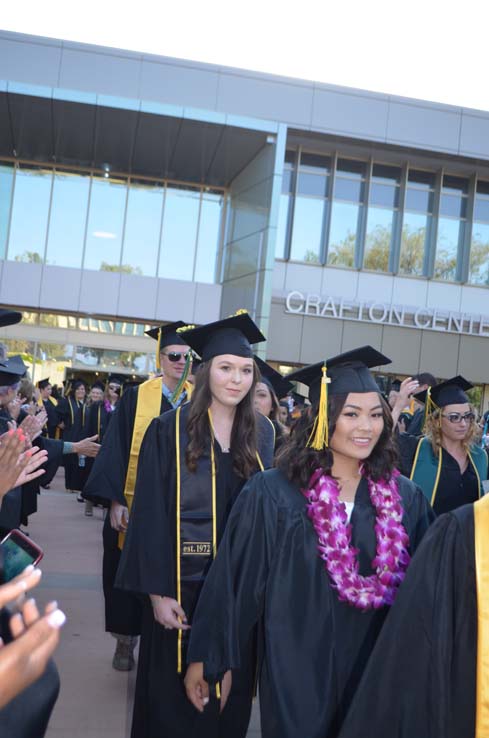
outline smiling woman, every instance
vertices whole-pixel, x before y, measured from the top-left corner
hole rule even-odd
[[[220,549],[205,582],[192,625],[186,683],[188,697],[205,715],[209,685],[222,680],[226,690],[230,672],[244,663],[246,636],[259,621],[264,639],[260,689],[261,726],[263,738],[295,738],[299,735],[336,737],[388,610],[394,599],[411,556],[433,517],[427,501],[413,483],[399,475],[394,466],[396,457],[390,413],[368,368],[391,362],[369,346],[296,371],[287,378],[308,385],[311,406],[295,424],[277,456],[277,468],[252,477],[232,510]]]

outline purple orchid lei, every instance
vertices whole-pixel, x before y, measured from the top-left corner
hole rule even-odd
[[[335,479],[327,475],[319,467],[311,477],[308,489],[302,491],[308,501],[307,510],[317,535],[319,556],[323,559],[333,587],[337,591],[339,599],[363,611],[380,608],[393,603],[399,586],[403,579],[410,560],[408,551],[409,537],[402,523],[403,510],[396,480],[400,473],[395,469],[389,481],[374,482],[367,477],[370,498],[376,512],[375,530],[377,543],[376,555],[372,562],[375,574],[368,576],[359,575],[358,550],[351,545],[351,524],[347,524],[346,506],[339,499],[340,489]]]

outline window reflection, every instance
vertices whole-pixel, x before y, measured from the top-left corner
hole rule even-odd
[[[290,256],[291,260],[297,260],[312,263],[319,263],[322,235],[325,200],[317,198],[310,198],[297,196],[295,203],[293,222],[293,229]]]
[[[122,232],[127,191],[127,185],[125,181],[93,177],[90,200],[84,263],[84,268],[106,271],[126,271],[130,273],[141,273],[138,265],[121,266],[121,254]]]
[[[18,261],[34,263],[41,263],[44,258],[47,224],[52,181],[52,172],[36,167],[18,167],[16,174],[8,249],[8,259]]]
[[[197,250],[195,265],[194,280],[198,282],[210,283],[214,283],[216,279],[217,258],[219,247],[219,242],[221,230],[221,214],[223,210],[223,196],[219,194],[208,193],[204,193],[201,204]]]
[[[364,268],[379,271],[387,272],[389,269],[389,259],[391,247],[395,212],[389,209],[370,207],[369,206],[364,257]]]
[[[6,252],[9,219],[11,206],[12,195],[14,176],[14,169],[12,165],[5,164],[0,167],[0,259],[4,259]]]
[[[126,272],[152,276],[156,275],[163,203],[164,188],[146,183],[131,183],[129,190],[123,248],[122,263]]]
[[[355,255],[358,229],[361,210],[358,205],[338,202],[333,203],[328,253],[328,264],[340,266],[354,267],[355,263]]]
[[[70,173],[56,172],[54,176],[53,191],[46,258],[47,264],[81,268],[90,182],[90,177]]]
[[[484,285],[489,285],[489,182],[479,180],[477,184],[474,208],[474,221],[472,229],[469,268],[469,282],[473,284]]]
[[[401,236],[401,243],[399,273],[415,276],[423,276],[426,266],[426,253],[430,246],[432,217],[435,182],[435,173],[415,169],[409,171],[406,194],[405,211],[403,217],[403,224]]]
[[[438,224],[438,232],[435,257],[434,278],[453,281],[457,279],[458,272],[457,265],[459,261],[458,257],[462,252],[465,229],[465,221],[467,206],[468,180],[450,175],[444,175],[443,179],[440,206],[440,216]]]
[[[172,279],[191,280],[193,275],[200,201],[200,191],[168,187],[166,191],[163,219],[163,224],[158,277]]]

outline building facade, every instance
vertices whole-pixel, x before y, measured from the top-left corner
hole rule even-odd
[[[390,372],[404,376],[426,369],[442,379],[460,373],[484,388],[489,379],[485,365],[489,340],[489,113],[144,54],[2,32],[0,41],[0,302],[26,311],[24,323],[4,330],[1,339],[31,362],[35,379],[52,372],[59,382],[68,369],[145,375],[154,368],[154,344],[144,336],[145,325],[179,319],[198,324],[247,307],[268,337],[263,356],[283,367],[313,362],[366,342],[395,359]]]

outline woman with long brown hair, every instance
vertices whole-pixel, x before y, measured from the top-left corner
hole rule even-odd
[[[254,677],[251,659],[247,659],[236,681],[227,709],[219,716],[218,703],[215,699],[204,717],[187,700],[183,683],[188,637],[195,607],[202,585],[220,542],[230,509],[243,485],[256,472],[271,465],[273,456],[273,429],[269,421],[253,411],[253,389],[258,376],[250,344],[265,339],[247,314],[240,315],[182,333],[188,345],[202,357],[203,363],[196,376],[195,388],[190,402],[153,420],[146,433],[140,453],[135,497],[115,586],[146,595],[145,600],[132,732],[132,738],[196,736],[200,738],[223,736],[242,737],[246,735],[250,712]]]
[[[287,381],[278,371],[255,355],[255,360],[260,371],[261,376],[255,387],[254,394],[254,401],[255,409],[270,419],[275,429],[275,453],[280,448],[289,431],[288,427],[282,422],[281,417],[279,399],[285,396],[293,387],[292,383]]]
[[[311,405],[295,423],[278,456],[276,469],[257,475],[247,484],[232,512],[221,547],[204,586],[192,626],[186,687],[189,698],[205,716],[209,685],[229,679],[228,670],[240,667],[246,635],[259,622],[264,641],[260,681],[261,730],[263,738],[336,737],[390,606],[412,555],[433,516],[426,499],[413,483],[399,475],[395,467],[396,456],[390,411],[367,367],[391,363],[369,345],[288,375],[308,386]]]
[[[449,512],[463,505],[477,501],[484,494],[483,483],[488,477],[488,453],[478,445],[477,417],[466,393],[474,386],[459,375],[435,385],[428,390],[415,394],[415,398],[425,405],[424,435],[418,437],[402,432],[398,437],[403,472],[418,484],[437,514]],[[401,385],[400,393],[393,412],[416,390],[417,382],[408,377]]]

